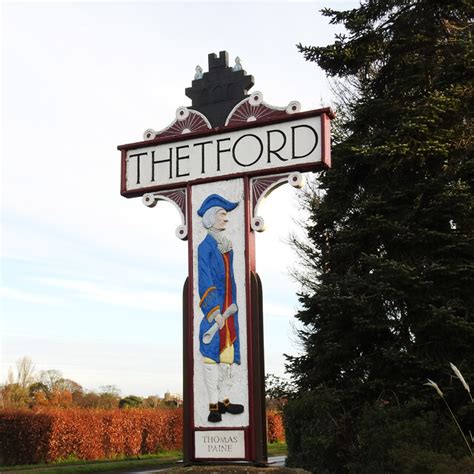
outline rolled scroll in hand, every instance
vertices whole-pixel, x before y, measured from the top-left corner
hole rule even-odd
[[[204,344],[209,344],[212,340],[215,334],[218,330],[219,329],[218,325],[215,321],[214,323],[211,327],[203,336],[203,340]],[[238,308],[237,307],[235,303],[232,303],[225,311],[222,315],[225,324],[226,319],[236,313]]]

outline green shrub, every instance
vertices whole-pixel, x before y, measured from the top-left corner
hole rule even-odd
[[[386,400],[379,400],[374,404],[361,407],[345,407],[334,391],[323,390],[310,392],[299,399],[291,400],[285,410],[285,424],[288,449],[288,465],[301,467],[319,474],[339,473],[362,474],[451,474],[466,473],[473,474],[474,460],[467,455],[467,451],[456,427],[441,405],[434,410],[423,401],[413,400],[402,405]]]

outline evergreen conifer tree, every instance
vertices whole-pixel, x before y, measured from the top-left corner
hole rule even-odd
[[[359,8],[348,11],[322,10],[332,24],[343,24],[348,32],[326,47],[297,46],[307,60],[315,62],[346,88],[345,103],[335,128],[332,169],[322,173],[318,182],[324,193],[308,193],[304,202],[312,217],[306,226],[308,241],[296,243],[305,261],[300,277],[304,289],[300,297],[302,308],[296,316],[302,324],[299,334],[304,351],[301,356],[289,358],[288,367],[299,389],[286,411],[289,463],[322,473],[329,472],[472,472],[472,460],[444,405],[431,388],[423,386],[428,378],[436,381],[455,412],[465,433],[474,432],[474,406],[448,366],[450,361],[459,367],[467,383],[474,384],[474,300],[473,193],[474,161],[472,156],[473,124],[473,97],[472,0],[363,0]]]

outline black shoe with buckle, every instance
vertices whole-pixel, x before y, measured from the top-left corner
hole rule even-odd
[[[219,405],[211,403],[209,406],[210,411],[208,417],[208,421],[214,423],[222,421],[222,417],[219,409]]]
[[[231,403],[229,399],[226,399],[222,402],[218,402],[218,409],[220,414],[228,413],[231,414],[235,415],[243,413],[244,409],[243,405],[239,404],[235,404]]]

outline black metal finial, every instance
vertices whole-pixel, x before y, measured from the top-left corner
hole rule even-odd
[[[208,60],[209,72],[198,74],[194,77],[199,77],[192,81],[192,87],[186,88],[185,93],[192,101],[192,106],[188,107],[205,115],[213,127],[220,127],[224,126],[226,118],[231,111],[237,104],[248,96],[247,92],[254,84],[254,77],[247,74],[241,67],[239,59],[234,68],[228,66],[228,55],[227,51],[221,51],[218,58],[214,53],[208,54]]]

